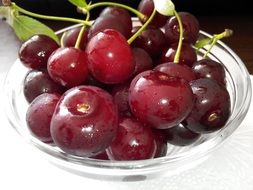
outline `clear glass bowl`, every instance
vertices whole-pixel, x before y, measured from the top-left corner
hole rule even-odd
[[[168,151],[167,156],[155,159],[136,161],[105,161],[79,157],[70,155],[63,152],[55,146],[42,143],[31,135],[26,125],[25,116],[28,105],[23,94],[23,80],[28,70],[17,60],[10,70],[6,78],[4,88],[5,98],[4,103],[5,109],[9,122],[26,141],[39,149],[51,162],[60,167],[83,176],[102,179],[123,180],[127,181],[132,180],[142,180],[148,178],[152,178],[166,173],[166,175],[174,174],[192,167],[204,160],[217,148],[239,127],[245,116],[249,107],[251,99],[251,84],[249,74],[243,62],[236,54],[236,53],[223,43],[219,41],[214,47],[209,57],[221,63],[226,68],[226,75],[227,87],[231,97],[231,115],[225,127],[215,133],[204,135],[195,143],[186,147],[168,146]],[[205,37],[211,36],[208,33],[201,31],[201,35]],[[205,53],[205,49],[202,49],[198,56],[201,56]],[[58,32],[59,34],[69,29],[67,28]]]

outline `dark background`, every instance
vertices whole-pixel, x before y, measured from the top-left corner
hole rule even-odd
[[[199,16],[213,15],[217,16],[239,15],[239,16],[246,15],[253,15],[253,8],[250,4],[250,1],[242,0],[238,1],[228,0],[208,0],[210,1],[204,0],[172,0],[176,6],[177,11],[187,11]],[[82,16],[76,13],[76,8],[70,4],[67,0],[12,0],[22,7],[35,12],[40,13],[46,13],[51,15],[66,16],[71,16],[80,17]],[[137,7],[140,1],[141,0],[107,0],[112,1],[129,5],[135,7]],[[97,15],[100,9],[93,12],[93,17]],[[98,2],[102,1],[93,0],[92,3]],[[89,2],[89,0],[86,1]]]

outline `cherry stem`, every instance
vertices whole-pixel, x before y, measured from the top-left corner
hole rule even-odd
[[[80,45],[83,34],[86,28],[86,25],[83,25],[81,28],[79,33],[78,36],[77,40],[75,44],[75,48],[80,49]],[[86,20],[84,21],[89,21],[90,17],[90,13],[88,10],[86,13]]]
[[[98,2],[100,3],[95,3],[87,6],[86,10],[90,11],[91,9],[102,6],[115,6],[123,8],[133,13],[142,20],[144,21],[147,20],[147,16],[143,14],[137,10],[129,6],[123,4],[111,2]]]
[[[183,25],[180,17],[176,10],[174,10],[174,13],[179,25],[179,38],[178,45],[175,55],[174,59],[174,63],[177,63],[175,64],[179,63],[181,51],[183,42]]]
[[[206,58],[210,52],[211,50],[217,42],[217,41],[223,39],[221,38],[230,37],[233,33],[234,32],[230,29],[225,29],[225,31],[219,34],[217,34],[213,35],[212,42],[210,46],[207,51],[203,57],[204,58]]]
[[[20,7],[14,3],[11,3],[11,6],[16,10],[26,15],[27,15],[37,18],[49,20],[64,21],[76,23],[80,23],[86,25],[91,26],[91,22],[90,21],[86,21],[78,19],[71,18],[65,17],[61,17],[53,16],[43,15],[35,13],[33,13],[24,9]]]
[[[128,44],[130,44],[142,33],[153,19],[156,13],[156,9],[154,9],[151,15],[148,20],[144,23],[140,29],[129,39],[128,38],[128,42],[127,40]]]

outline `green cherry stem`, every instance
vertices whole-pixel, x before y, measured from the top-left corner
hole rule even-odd
[[[128,38],[128,42],[127,40],[128,44],[130,44],[142,33],[153,19],[156,13],[156,9],[154,9],[151,15],[148,20],[144,23],[140,29],[129,39]]]
[[[75,44],[75,48],[80,49],[80,45],[83,34],[86,28],[86,25],[83,25],[81,28],[79,33],[78,36],[77,40]],[[90,13],[88,10],[86,13],[86,20],[84,21],[89,21],[90,17]]]
[[[178,45],[174,59],[174,63],[177,63],[175,64],[179,63],[181,50],[182,49],[183,39],[183,25],[180,17],[176,10],[174,10],[174,13],[179,25],[179,38]]]
[[[223,39],[221,38],[230,37],[233,33],[233,31],[229,29],[225,29],[225,31],[219,34],[217,34],[213,35],[212,42],[210,46],[207,51],[203,57],[204,58],[206,58],[210,52],[211,50],[217,42],[217,41]]]
[[[111,2],[98,2],[100,3],[95,3],[87,6],[86,10],[91,11],[89,10],[93,9],[97,7],[104,6],[115,6],[120,7],[129,11],[133,13],[142,20],[145,21],[147,20],[147,16],[143,14],[137,10],[129,6],[123,4]]]
[[[61,17],[53,16],[43,15],[35,13],[33,13],[24,9],[20,7],[14,3],[11,3],[11,7],[15,10],[17,10],[19,12],[32,17],[43,19],[49,20],[64,21],[76,23],[79,23],[90,26],[91,24],[91,22],[77,19],[65,17]]]

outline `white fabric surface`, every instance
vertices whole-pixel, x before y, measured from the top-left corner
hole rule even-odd
[[[38,190],[53,189],[84,189],[123,190],[166,190],[235,190],[253,190],[253,122],[251,116],[253,113],[253,104],[250,109],[245,119],[242,124],[230,138],[226,142],[222,147],[215,152],[204,162],[194,168],[174,176],[165,176],[151,180],[135,182],[116,182],[90,179],[70,173],[54,166],[38,153],[35,148],[25,142],[8,123],[0,108],[0,149],[1,153],[0,158],[0,189],[34,189]],[[0,21],[0,84],[2,83],[6,73],[17,57],[19,43],[9,27]],[[0,105],[1,105],[2,87],[0,85]]]

